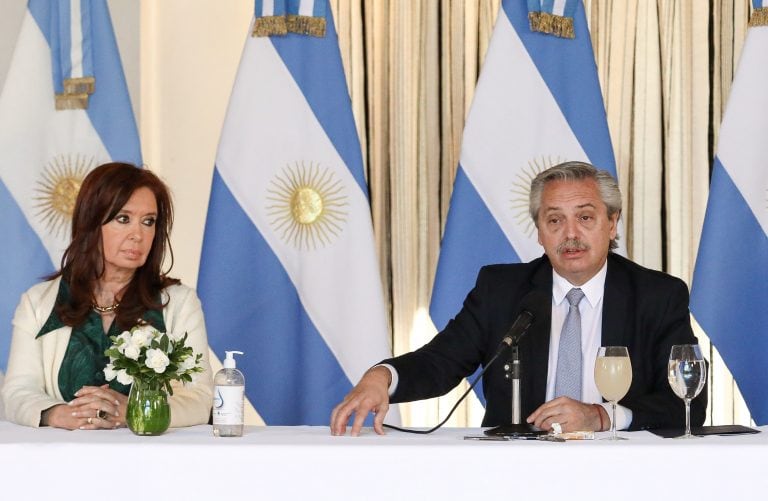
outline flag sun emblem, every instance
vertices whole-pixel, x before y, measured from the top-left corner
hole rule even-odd
[[[271,202],[267,209],[273,227],[285,242],[299,249],[315,249],[329,244],[343,229],[347,214],[344,208],[348,205],[342,182],[336,178],[334,172],[327,168],[321,168],[318,164],[310,163],[308,168],[303,162],[288,165],[272,180],[267,199]]]
[[[530,189],[532,180],[540,173],[544,170],[560,163],[563,161],[559,156],[553,160],[552,156],[546,159],[543,155],[540,159],[534,159],[529,161],[527,166],[522,168],[514,180],[510,189],[511,194],[510,205],[513,215],[513,219],[515,223],[521,230],[526,235],[530,238],[533,237],[535,230],[535,225],[530,216]]]
[[[70,229],[70,225],[77,195],[83,180],[87,174],[95,166],[95,158],[78,155],[59,155],[48,162],[42,173],[42,179],[37,182],[37,186],[35,190],[38,195],[34,197],[36,204],[37,213],[51,234],[57,237],[67,235]]]

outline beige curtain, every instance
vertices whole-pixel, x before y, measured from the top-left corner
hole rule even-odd
[[[436,333],[427,313],[441,236],[459,155],[463,126],[501,0],[331,0],[367,169],[372,211],[383,286],[390,312],[395,355],[418,348]],[[705,209],[711,163],[717,132],[748,21],[749,0],[584,0],[625,202],[624,213],[628,254],[638,263],[676,275],[690,284]],[[712,360],[711,418],[715,423],[749,422],[748,415],[720,358],[699,332]],[[427,427],[446,415],[462,388],[440,399],[401,406],[404,424]],[[450,425],[479,425],[482,410],[472,403],[462,406]]]

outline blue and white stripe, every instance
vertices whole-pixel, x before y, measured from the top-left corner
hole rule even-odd
[[[57,94],[62,94],[64,90],[64,81],[71,78],[80,78],[94,75],[93,51],[92,42],[92,26],[90,1],[55,2],[50,3],[50,12],[56,22],[50,27],[52,36],[50,38],[54,87]]]
[[[283,16],[287,14],[311,17],[326,17],[326,0],[255,0],[255,17],[264,17]]]
[[[562,17],[568,17],[573,18],[581,2],[580,0],[527,0],[527,4],[529,12],[542,12]]]
[[[768,169],[765,165],[768,154],[768,143],[765,139],[768,132],[768,94],[764,91],[768,78],[768,67],[765,63],[768,52],[768,25],[749,28],[721,126],[717,154],[714,162],[708,202],[692,285],[691,312],[719,351],[735,379],[757,425],[768,425],[768,401],[765,397],[765,389],[768,385],[768,373],[765,369],[765,360],[768,355],[768,183]]]

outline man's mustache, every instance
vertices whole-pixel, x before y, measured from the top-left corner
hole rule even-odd
[[[577,238],[572,239],[567,239],[560,244],[558,246],[556,250],[559,255],[564,252],[573,251],[585,251],[590,249],[589,245],[588,245]]]

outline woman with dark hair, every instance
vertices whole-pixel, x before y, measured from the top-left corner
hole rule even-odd
[[[193,382],[184,385],[174,382],[174,393],[169,397],[172,427],[207,423],[212,401],[212,383],[205,326],[200,302],[194,291],[166,274],[173,262],[169,236],[173,220],[173,210],[168,188],[151,171],[122,163],[110,163],[95,168],[84,180],[77,197],[72,217],[72,239],[62,258],[61,269],[23,294],[13,320],[13,334],[7,373],[2,392],[8,419],[19,424],[77,429],[115,428],[124,425],[129,387],[116,380],[106,383],[104,370],[110,359],[103,352],[113,344],[109,338],[143,322],[162,332],[188,334],[187,344],[202,355],[203,372],[195,375]],[[170,266],[162,271],[167,248]]]

